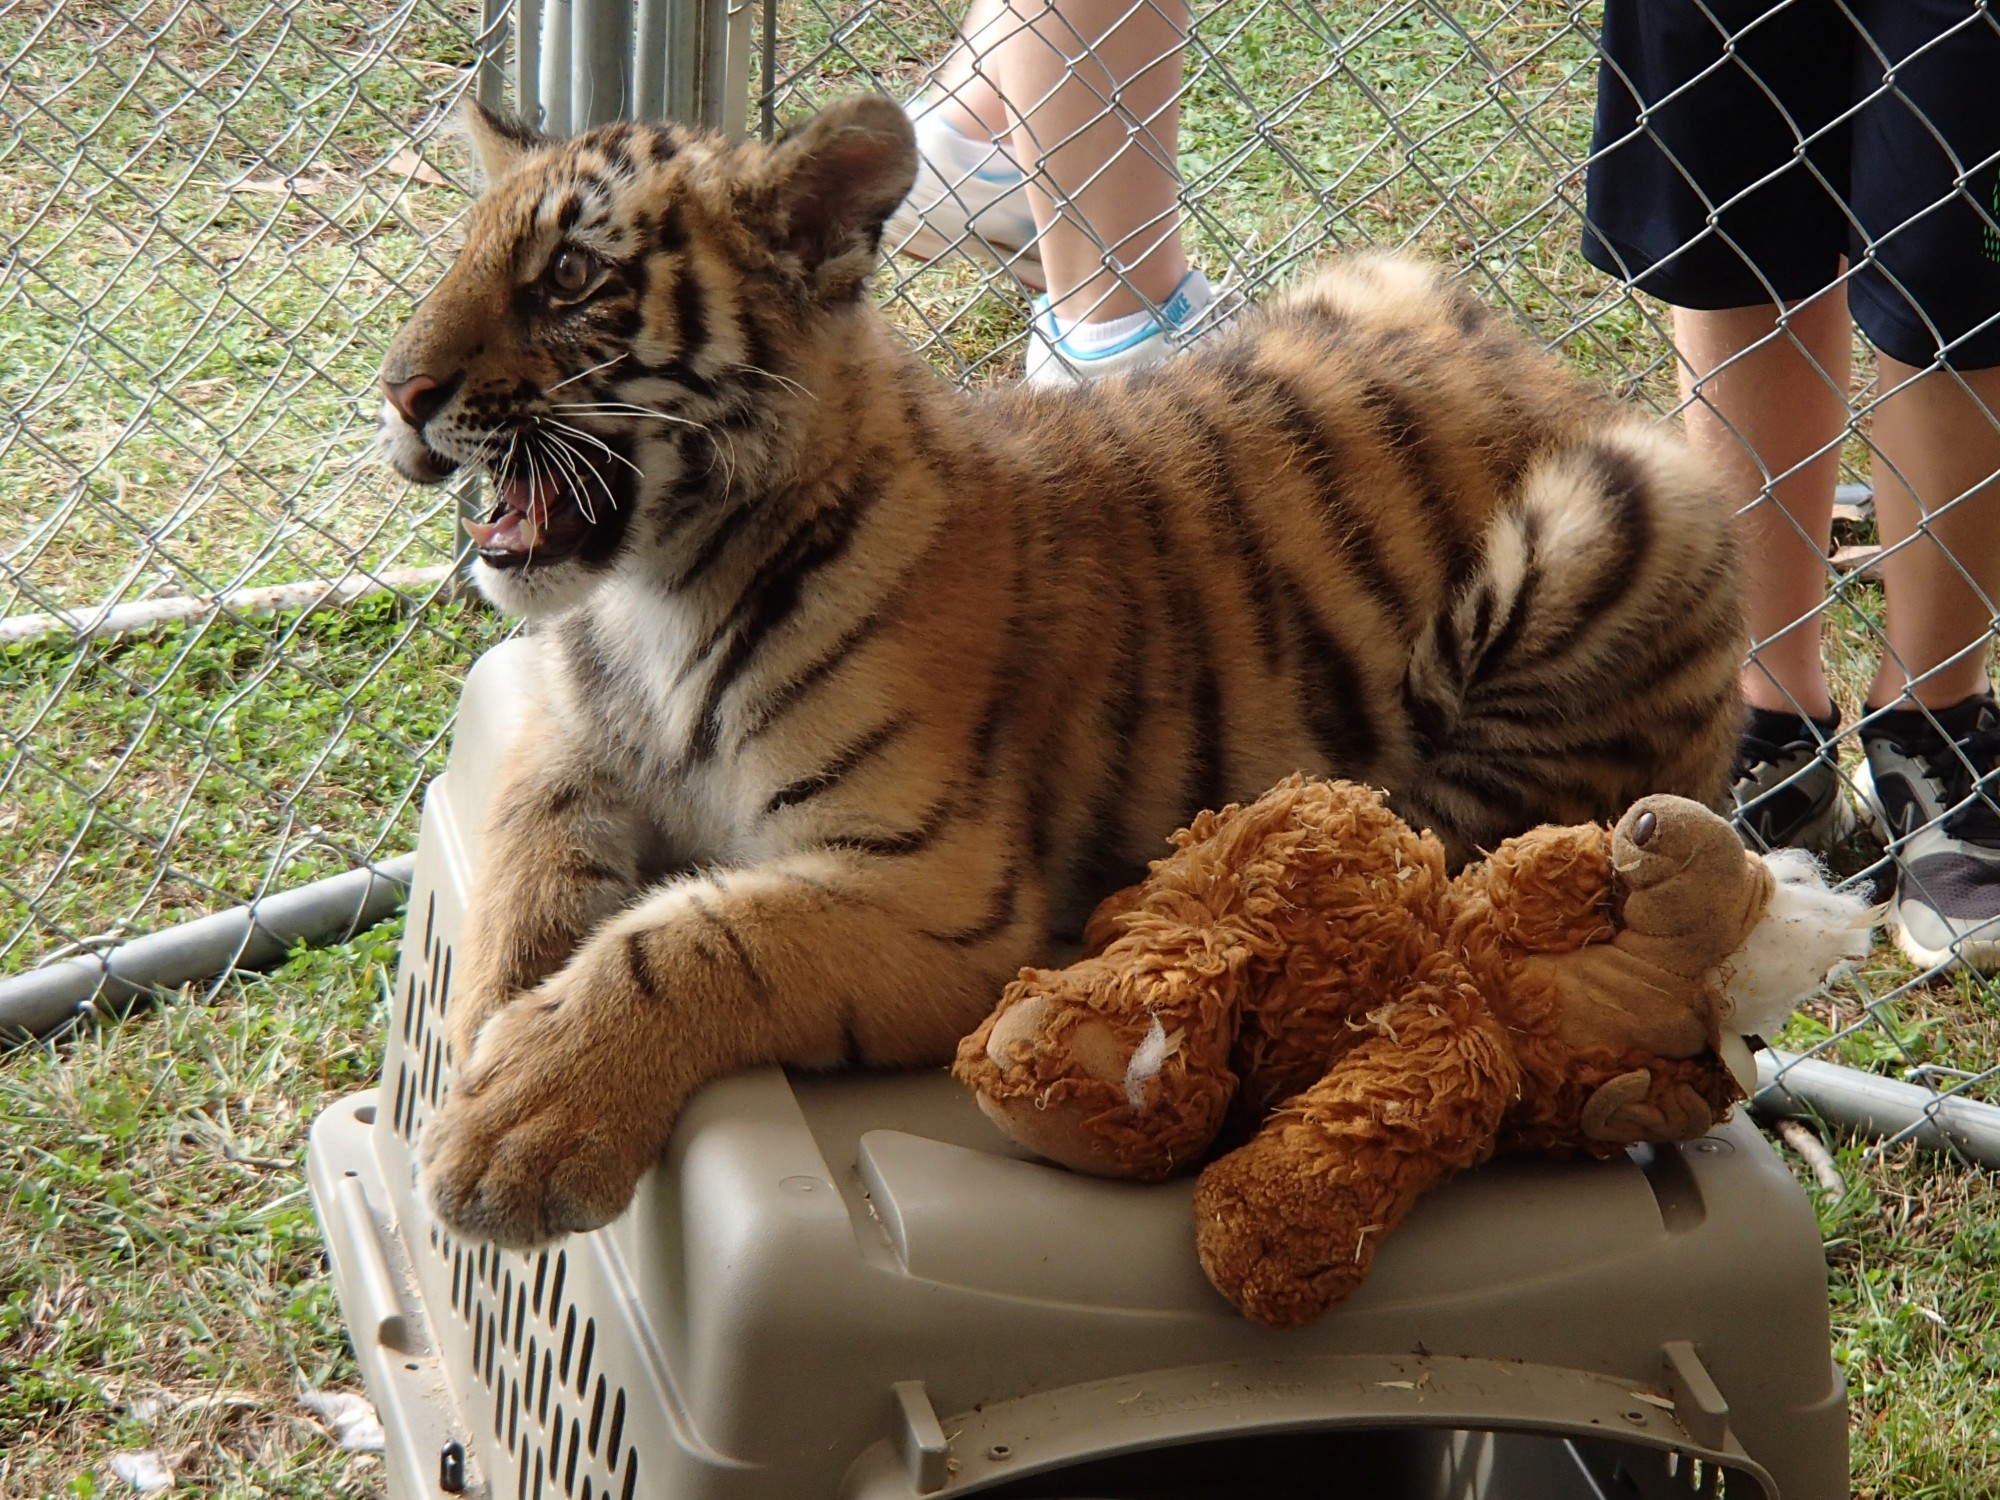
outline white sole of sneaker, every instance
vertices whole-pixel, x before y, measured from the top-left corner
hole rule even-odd
[[[1899,951],[1912,962],[1927,970],[1961,968],[1983,975],[2000,973],[2000,923],[1991,938],[1962,939],[1950,947],[1935,948],[1916,938],[1898,919],[1893,894],[1887,904],[1884,924]],[[1888,847],[1893,844],[1893,838],[1873,781],[1871,766],[1864,757],[1853,779],[1863,824]]]
[[[1022,383],[1036,389],[1066,388],[1149,367],[1173,356],[1179,348],[1162,334],[1120,353],[1097,360],[1079,360],[1050,348],[1042,335],[1031,331],[1030,338],[1034,341],[1026,358]]]
[[[990,241],[970,230],[957,238],[946,237],[921,220],[901,235],[893,221],[883,236],[896,255],[928,264],[955,252],[963,255],[982,267],[995,268],[1009,272],[1027,288],[1038,294],[1046,292],[1046,276],[1037,252],[1031,247],[1012,246]]]

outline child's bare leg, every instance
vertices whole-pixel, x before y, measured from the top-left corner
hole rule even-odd
[[[1880,355],[1882,400],[1875,410],[1872,430],[1876,516],[1882,544],[1888,642],[1868,697],[1872,706],[1888,708],[1906,695],[1925,707],[1946,708],[1988,689],[1987,650],[2000,591],[2000,369],[1925,372]]]
[[[1769,305],[1719,310],[1676,309],[1674,323],[1689,437],[1742,509],[1746,614],[1753,652],[1742,683],[1750,706],[1822,718],[1832,707],[1821,657],[1821,613],[1829,575],[1826,560],[1841,439],[1846,427],[1851,337],[1844,292],[1839,288],[1785,310]]]
[[[1030,174],[1029,189],[1053,311],[1064,322],[1109,320],[1166,303],[1189,270],[1179,233],[1177,150],[1182,51],[1187,21],[1185,0],[1000,0],[1000,17],[982,35],[995,38],[981,59],[1016,118],[1011,137],[1016,157]]]

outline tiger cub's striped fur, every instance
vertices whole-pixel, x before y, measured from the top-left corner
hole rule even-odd
[[[902,112],[879,100],[838,104],[777,146],[735,145],[668,126],[624,124],[555,145],[483,116],[471,128],[489,179],[460,258],[396,341],[384,369],[383,445],[412,479],[483,467],[500,495],[474,572],[496,602],[538,617],[544,693],[498,791],[451,1021],[460,1079],[421,1147],[429,1194],[454,1228],[518,1244],[602,1223],[622,1208],[693,1088],[754,1062],[938,1064],[1022,965],[1039,961],[1197,809],[1251,796],[1298,768],[1384,783],[1461,858],[1537,821],[1606,815],[1648,790],[1718,797],[1737,726],[1738,611],[1727,508],[1674,437],[1607,403],[1424,269],[1388,258],[1346,261],[1162,369],[1073,392],[958,394],[903,348],[862,294],[884,219],[909,186],[915,157]]]

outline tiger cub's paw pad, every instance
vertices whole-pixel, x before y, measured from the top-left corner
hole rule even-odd
[[[473,1063],[423,1130],[418,1153],[418,1182],[434,1213],[456,1233],[514,1248],[532,1248],[564,1235],[602,1227],[625,1209],[645,1169],[657,1158],[659,1148],[641,1121],[602,1107],[611,1086],[607,1079],[579,1088],[573,1058],[537,1034],[549,1021],[532,1007],[521,1005],[487,1026]]]

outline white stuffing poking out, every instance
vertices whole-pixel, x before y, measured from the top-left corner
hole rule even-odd
[[[1714,971],[1725,1000],[1724,1026],[1738,1036],[1769,1036],[1777,1031],[1795,1008],[1818,989],[1837,967],[1865,958],[1871,945],[1871,930],[1881,914],[1855,893],[1832,890],[1824,870],[1808,852],[1783,848],[1760,856],[1777,881],[1770,905],[1746,941]]]
[[[1129,1106],[1136,1114],[1145,1106],[1145,1084],[1158,1075],[1171,1051],[1166,1033],[1158,1017],[1151,1017],[1150,1031],[1130,1058],[1125,1077],[1125,1087]]]

